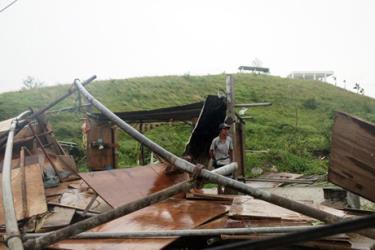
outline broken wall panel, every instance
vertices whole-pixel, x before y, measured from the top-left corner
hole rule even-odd
[[[33,164],[25,167],[25,179],[23,180],[20,167],[12,170],[12,189],[14,200],[14,204],[16,212],[16,216],[17,220],[30,217],[34,215],[45,213],[47,210],[47,206],[45,196],[43,183],[42,176],[42,172],[39,164]],[[0,187],[0,224],[5,224],[4,218],[2,202],[2,195],[1,184]],[[26,182],[26,199],[24,198],[25,196],[22,192],[22,182]],[[1,173],[0,175],[0,180],[2,180]],[[24,205],[26,209],[24,213],[24,211]]]
[[[80,173],[81,178],[107,202],[113,207],[117,207],[124,204],[143,198],[150,194],[161,190],[170,186],[186,180],[188,179],[188,174],[184,173],[166,175],[165,172],[167,166],[166,164],[155,164],[146,166],[131,168],[103,171],[84,173]]]
[[[335,184],[374,202],[375,200],[375,193],[373,189],[375,181],[375,124],[365,121],[361,119],[345,113],[337,112],[335,118],[332,134],[332,141],[330,163],[328,176],[328,180]]]

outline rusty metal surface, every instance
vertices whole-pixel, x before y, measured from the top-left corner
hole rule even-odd
[[[191,201],[183,199],[172,198],[167,200],[145,208],[95,228],[90,231],[97,232],[119,232],[142,231],[168,230],[177,229],[190,229],[198,227],[206,222],[225,214],[227,210],[227,206],[221,205],[211,201]],[[67,240],[54,244],[52,247],[68,249],[77,249],[81,250],[90,249],[102,250],[129,249],[160,249],[172,242],[177,238],[166,238],[164,239],[131,239],[101,240]]]
[[[332,134],[332,140],[330,164],[328,177],[329,181],[350,191],[366,198],[374,202],[375,200],[375,193],[373,190],[375,179],[375,124],[370,123],[353,116],[344,113],[336,112],[335,121]]]
[[[85,182],[113,207],[117,207],[123,204],[145,197],[150,194],[156,192],[174,184],[187,180],[189,176],[185,173],[166,175],[165,171],[168,165],[164,164],[155,164],[146,166],[132,168],[104,171],[84,173],[80,173],[80,175]]]
[[[27,214],[25,215],[23,210],[22,187],[21,183],[22,181],[20,168],[14,169],[12,171],[12,187],[17,220],[30,217],[34,215],[45,213],[47,210],[47,206],[45,196],[43,183],[41,170],[39,164],[33,164],[25,167],[25,177],[27,192],[26,196],[27,198]],[[3,211],[2,202],[0,202],[0,224],[4,224],[4,218]],[[1,184],[0,187],[0,201],[2,200],[1,197]]]

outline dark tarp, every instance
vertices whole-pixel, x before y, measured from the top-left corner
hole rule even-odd
[[[226,114],[226,101],[224,97],[212,96],[208,96],[205,102],[198,120],[187,145],[185,150],[184,155],[190,155],[195,163],[207,164],[209,157],[209,148],[212,141],[218,135],[219,131],[218,126],[224,121]]]

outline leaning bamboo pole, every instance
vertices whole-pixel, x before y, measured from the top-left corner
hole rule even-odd
[[[281,227],[266,227],[244,228],[231,228],[209,229],[197,229],[175,230],[143,231],[121,232],[83,232],[71,238],[76,239],[118,239],[141,238],[162,238],[179,237],[202,236],[212,236],[224,234],[227,235],[243,235],[265,233],[270,234],[288,233],[320,227],[318,226],[283,226]],[[27,239],[39,237],[48,235],[48,233],[28,233],[23,236]]]

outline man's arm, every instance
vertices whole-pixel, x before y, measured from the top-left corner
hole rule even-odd
[[[213,151],[211,148],[209,151],[209,157],[214,160],[215,160]]]
[[[214,160],[215,160],[214,151],[214,143],[215,139],[213,139],[213,141],[211,143],[209,153],[209,157]]]

